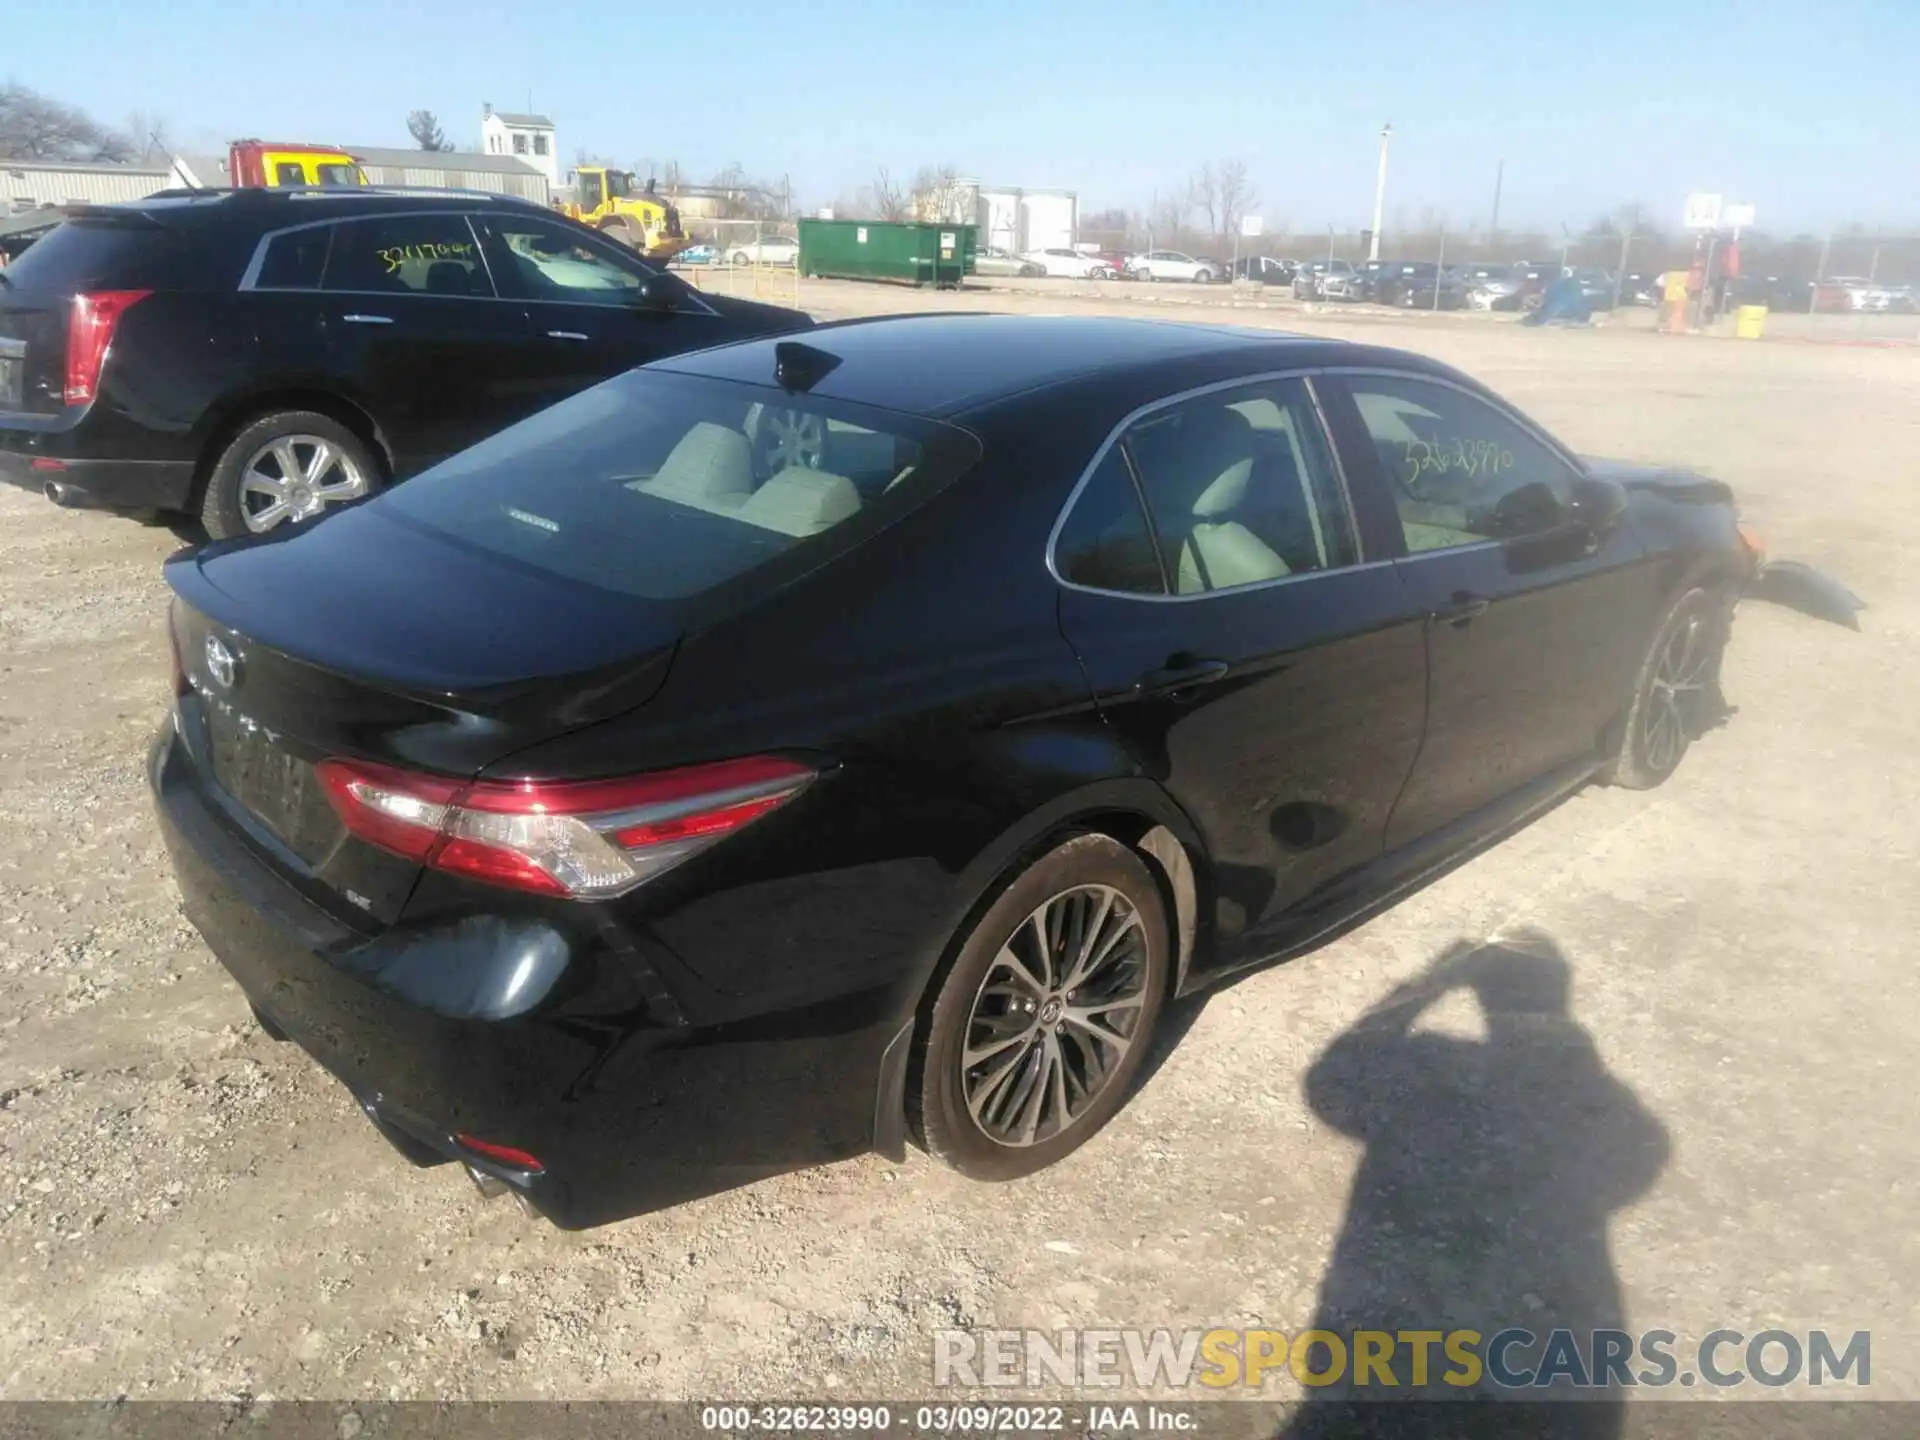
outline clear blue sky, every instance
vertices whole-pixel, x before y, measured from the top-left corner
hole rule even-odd
[[[1611,206],[1637,199],[1674,224],[1688,189],[1713,189],[1757,204],[1761,227],[1783,232],[1854,220],[1920,229],[1920,0],[1775,0],[1449,6],[1442,0],[1366,0],[1308,6],[1269,0],[983,0],[948,4],[773,0],[613,3],[372,0],[23,0],[0,20],[0,73],[118,122],[136,108],[167,116],[179,144],[204,149],[241,135],[404,146],[406,112],[430,107],[462,147],[475,143],[481,101],[551,114],[565,161],[581,146],[624,160],[674,157],[696,181],[737,160],[755,177],[789,176],[802,203],[815,206],[856,190],[884,163],[898,176],[938,161],[990,182],[1077,188],[1084,208],[1142,207],[1207,159],[1241,157],[1249,166],[1270,225],[1358,227],[1369,216],[1378,127],[1394,123],[1388,214],[1413,223],[1430,206],[1455,226],[1487,219],[1497,160],[1506,160],[1502,225],[1581,226]]]

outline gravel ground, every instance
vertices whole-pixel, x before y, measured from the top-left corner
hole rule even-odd
[[[950,296],[808,281],[801,301],[823,317],[913,308],[1105,309],[1346,333],[1428,351],[1486,378],[1583,451],[1688,464],[1732,481],[1770,547],[1841,575],[1873,605],[1858,636],[1759,605],[1743,609],[1726,683],[1739,712],[1658,792],[1590,791],[1368,925],[1296,962],[1255,974],[1177,1017],[1185,1031],[1112,1129],[1056,1170],[1006,1188],[972,1186],[915,1154],[898,1169],[874,1158],[810,1171],[592,1233],[564,1235],[476,1197],[454,1173],[405,1167],[299,1050],[269,1042],[181,916],[144,795],[141,756],[166,702],[160,560],[180,543],[167,529],[0,495],[0,1120],[0,1394],[10,1398],[886,1396],[928,1392],[932,1330],[946,1325],[1303,1327],[1318,1312],[1385,1326],[1626,1323],[1630,1328],[1873,1330],[1873,1394],[1920,1399],[1920,1260],[1912,1160],[1920,1103],[1913,1076],[1916,801],[1911,741],[1920,596],[1910,570],[1920,509],[1906,464],[1920,438],[1920,354],[1896,349],[1664,339],[1626,325],[1546,335],[1482,317],[1379,318],[1241,306],[1188,286],[1125,295],[1067,286]],[[1397,1048],[1355,1024],[1398,986],[1433,974],[1486,979],[1516,949],[1570,980],[1571,1013],[1548,1034],[1520,1034],[1456,985]]]

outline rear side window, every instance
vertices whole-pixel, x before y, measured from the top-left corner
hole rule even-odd
[[[1165,594],[1166,584],[1156,546],[1121,447],[1115,445],[1089,477],[1062,526],[1055,543],[1055,569],[1063,581],[1088,588],[1134,594]]]
[[[970,436],[931,422],[722,381],[636,370],[575,396],[435,467],[372,502],[386,514],[468,546],[605,590],[648,599],[686,599],[786,560],[827,559],[898,518],[964,471],[978,451]]]
[[[268,239],[260,267],[254,279],[254,288],[311,290],[320,287],[334,230],[333,226],[315,226],[276,235]]]
[[[70,220],[43,236],[6,269],[7,276],[13,287],[68,294],[92,290],[157,287],[175,248],[166,232],[155,226],[120,221],[106,222]]]
[[[1211,392],[1152,412],[1128,427],[1074,504],[1056,542],[1055,563],[1063,579],[1093,588],[1129,593],[1195,595],[1341,568],[1357,563],[1358,550],[1342,484],[1306,384],[1297,378]],[[1129,468],[1140,497],[1125,505],[1120,499]]]
[[[457,214],[387,216],[342,222],[336,228],[326,267],[323,289],[330,291],[493,297],[494,292],[475,237],[465,217]]]

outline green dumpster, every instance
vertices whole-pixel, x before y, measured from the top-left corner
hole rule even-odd
[[[936,223],[803,219],[799,221],[799,272],[804,276],[889,280],[951,288],[958,287],[974,264],[975,226]]]

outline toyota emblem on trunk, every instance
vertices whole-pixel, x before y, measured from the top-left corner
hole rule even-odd
[[[223,688],[231,688],[235,681],[237,662],[235,654],[219,637],[210,635],[205,641],[205,655],[208,671],[213,680]]]

